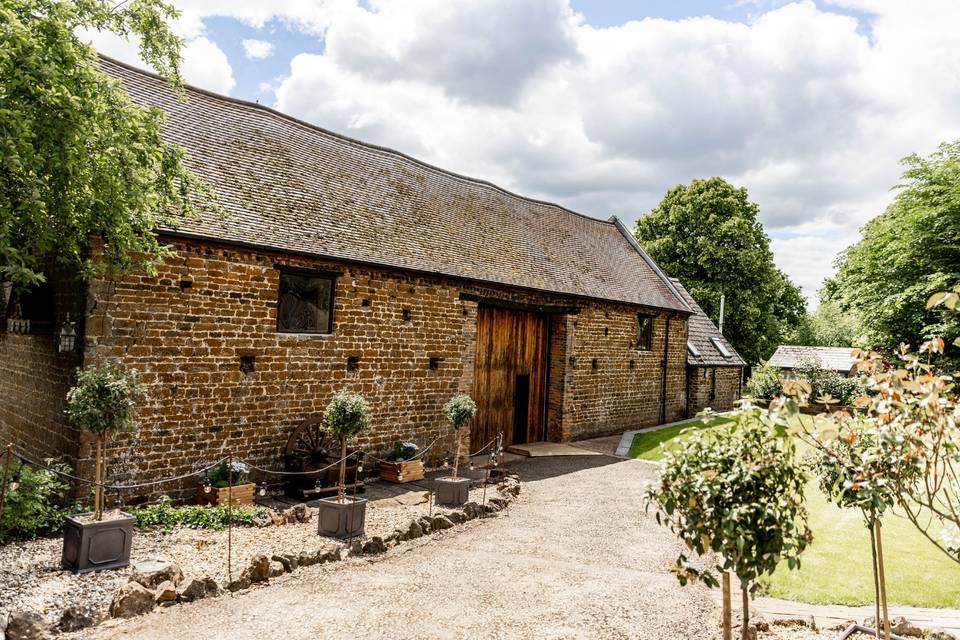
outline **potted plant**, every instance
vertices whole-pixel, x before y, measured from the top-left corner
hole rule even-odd
[[[229,499],[233,505],[254,505],[256,487],[254,483],[248,482],[249,474],[249,469],[248,465],[238,460],[225,460],[205,473],[203,483],[198,490],[198,505],[226,505]]]
[[[362,395],[341,391],[334,395],[327,407],[324,414],[327,429],[340,440],[340,454],[338,492],[337,496],[318,500],[318,534],[331,537],[346,538],[362,535],[364,530],[366,499],[346,495],[345,484],[347,461],[347,442],[369,431],[369,407]]]
[[[476,404],[467,394],[460,394],[455,396],[444,405],[443,411],[455,431],[455,449],[451,478],[438,478],[435,484],[438,504],[458,506],[467,502],[468,498],[470,478],[458,478],[458,470],[463,429],[471,422],[476,413]]]
[[[106,362],[77,371],[77,384],[67,392],[67,413],[70,420],[77,428],[95,435],[95,472],[94,511],[66,517],[62,559],[62,566],[77,573],[128,566],[135,518],[117,508],[104,513],[103,485],[105,473],[104,456],[104,445],[110,432],[131,431],[136,428],[137,405],[145,398],[145,388],[135,371],[126,369],[118,363]]]
[[[419,457],[420,450],[418,446],[411,442],[398,442],[394,446],[386,461],[379,462],[379,474],[381,478],[391,482],[400,483],[405,483],[424,479],[424,466],[422,461]]]

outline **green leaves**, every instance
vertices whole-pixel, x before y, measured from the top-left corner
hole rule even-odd
[[[118,363],[108,361],[98,365],[92,365],[77,371],[77,383],[67,394],[67,414],[71,422],[80,429],[100,434],[109,432],[130,431],[136,428],[136,417],[138,405],[146,396],[146,390],[135,371],[126,369]]]
[[[177,13],[161,0],[131,0],[125,4],[99,0],[0,0],[0,137],[4,162],[0,168],[0,281],[13,282],[18,291],[36,285],[52,261],[88,276],[151,267],[169,251],[158,243],[153,230],[212,203],[212,192],[185,168],[182,148],[163,141],[164,113],[135,105],[119,82],[113,81],[100,70],[98,54],[76,36],[84,28],[108,30],[124,37],[138,36],[142,57],[179,87],[180,42],[165,23]]]
[[[696,555],[715,553],[721,558],[717,570],[733,570],[744,582],[753,583],[761,575],[772,573],[781,559],[787,558],[789,566],[799,566],[799,555],[812,539],[806,520],[803,492],[806,476],[802,467],[794,461],[793,439],[781,435],[782,426],[776,416],[756,408],[739,409],[734,424],[713,429],[697,431],[666,452],[658,483],[647,490],[648,505],[657,506],[657,523],[669,527]],[[718,582],[711,570],[700,570],[690,565],[686,556],[680,555],[674,571],[682,584],[695,579],[715,586]]]
[[[747,191],[733,186],[721,178],[714,177],[671,188],[658,206],[636,223],[635,235],[647,251],[667,273],[680,279],[696,301],[714,321],[718,320],[720,295],[726,295],[725,333],[739,353],[749,362],[757,362],[770,355],[779,343],[783,333],[798,322],[805,312],[805,302],[800,291],[774,264],[768,238],[758,220],[759,206],[749,201]]]
[[[324,413],[325,423],[332,434],[348,439],[357,437],[369,431],[369,407],[364,397],[360,394],[341,391],[333,396]]]
[[[465,394],[458,394],[452,398],[444,405],[443,410],[445,415],[452,424],[454,429],[458,430],[467,425],[474,418],[477,409],[476,404],[472,398]]]

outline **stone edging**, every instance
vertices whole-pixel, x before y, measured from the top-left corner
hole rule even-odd
[[[519,495],[520,483],[516,475],[505,476],[496,486],[497,495],[486,499],[486,503],[467,502],[461,509],[445,514],[419,517],[386,537],[374,536],[365,541],[354,540],[350,547],[331,542],[314,551],[272,555],[258,554],[252,558],[246,568],[233,581],[220,583],[210,576],[184,576],[178,564],[164,561],[146,561],[113,596],[109,609],[110,618],[130,618],[147,613],[156,608],[218,596],[230,592],[242,592],[257,584],[267,584],[271,578],[295,571],[301,567],[341,561],[351,557],[380,555],[405,542],[501,511]],[[85,607],[70,607],[64,611],[58,628],[51,627],[39,614],[28,611],[13,611],[0,618],[0,639],[15,640],[44,640],[56,631],[72,632],[99,624],[105,620],[97,605],[92,604]],[[305,504],[290,507],[278,520],[282,522],[302,522],[311,517]]]

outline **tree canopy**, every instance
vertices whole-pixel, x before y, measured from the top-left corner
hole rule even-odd
[[[758,220],[759,206],[749,201],[746,189],[735,187],[720,177],[695,179],[688,185],[678,185],[669,190],[659,205],[637,222],[635,234],[642,245],[669,275],[679,278],[706,314],[717,321],[721,294],[726,296],[724,333],[741,355],[749,362],[757,362],[771,355],[788,329],[797,323],[805,311],[805,303],[800,291],[774,264],[769,239]]]
[[[902,160],[905,169],[894,200],[886,210],[863,227],[860,240],[845,251],[838,260],[838,271],[834,282],[828,286],[843,308],[854,312],[872,344],[892,354],[902,342],[915,346],[935,335],[952,341],[960,337],[960,316],[941,306],[926,308],[925,303],[931,294],[960,286],[960,140],[942,144],[931,156],[910,155]]]
[[[138,39],[141,56],[182,92],[179,73],[181,40],[166,25],[178,12],[160,0],[132,0],[114,3],[101,0],[0,0],[0,143],[4,160],[0,168],[0,282],[12,282],[17,289],[26,289],[44,280],[44,270],[54,262],[85,275],[147,267],[167,253],[152,231],[159,225],[194,210],[189,195],[207,190],[184,167],[182,149],[161,139],[164,114],[159,110],[134,105],[122,85],[101,71],[96,50],[81,41],[76,31],[95,28]]]
[[[855,314],[852,310],[844,308],[833,296],[833,281],[828,279],[819,293],[819,305],[812,314],[804,314],[784,338],[784,342],[788,344],[809,346],[842,347],[862,346],[862,337],[859,323]]]

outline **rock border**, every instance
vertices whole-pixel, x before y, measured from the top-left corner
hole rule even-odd
[[[185,576],[178,564],[159,560],[148,560],[134,563],[134,572],[127,583],[114,593],[106,612],[94,605],[72,606],[64,610],[57,625],[49,625],[39,615],[29,611],[0,612],[0,640],[44,640],[59,632],[73,632],[97,625],[109,618],[131,618],[148,613],[159,607],[167,607],[229,593],[238,593],[304,567],[344,560],[353,557],[382,555],[392,548],[424,536],[453,528],[468,521],[497,514],[505,509],[520,494],[520,481],[516,475],[504,475],[495,488],[495,495],[482,504],[472,501],[465,503],[459,510],[412,519],[407,526],[398,528],[387,537],[373,536],[366,540],[354,539],[349,547],[337,542],[326,543],[316,550],[272,555],[258,554],[251,558],[238,577],[219,583],[209,575]],[[310,521],[317,510],[301,503],[254,524],[260,527]]]

